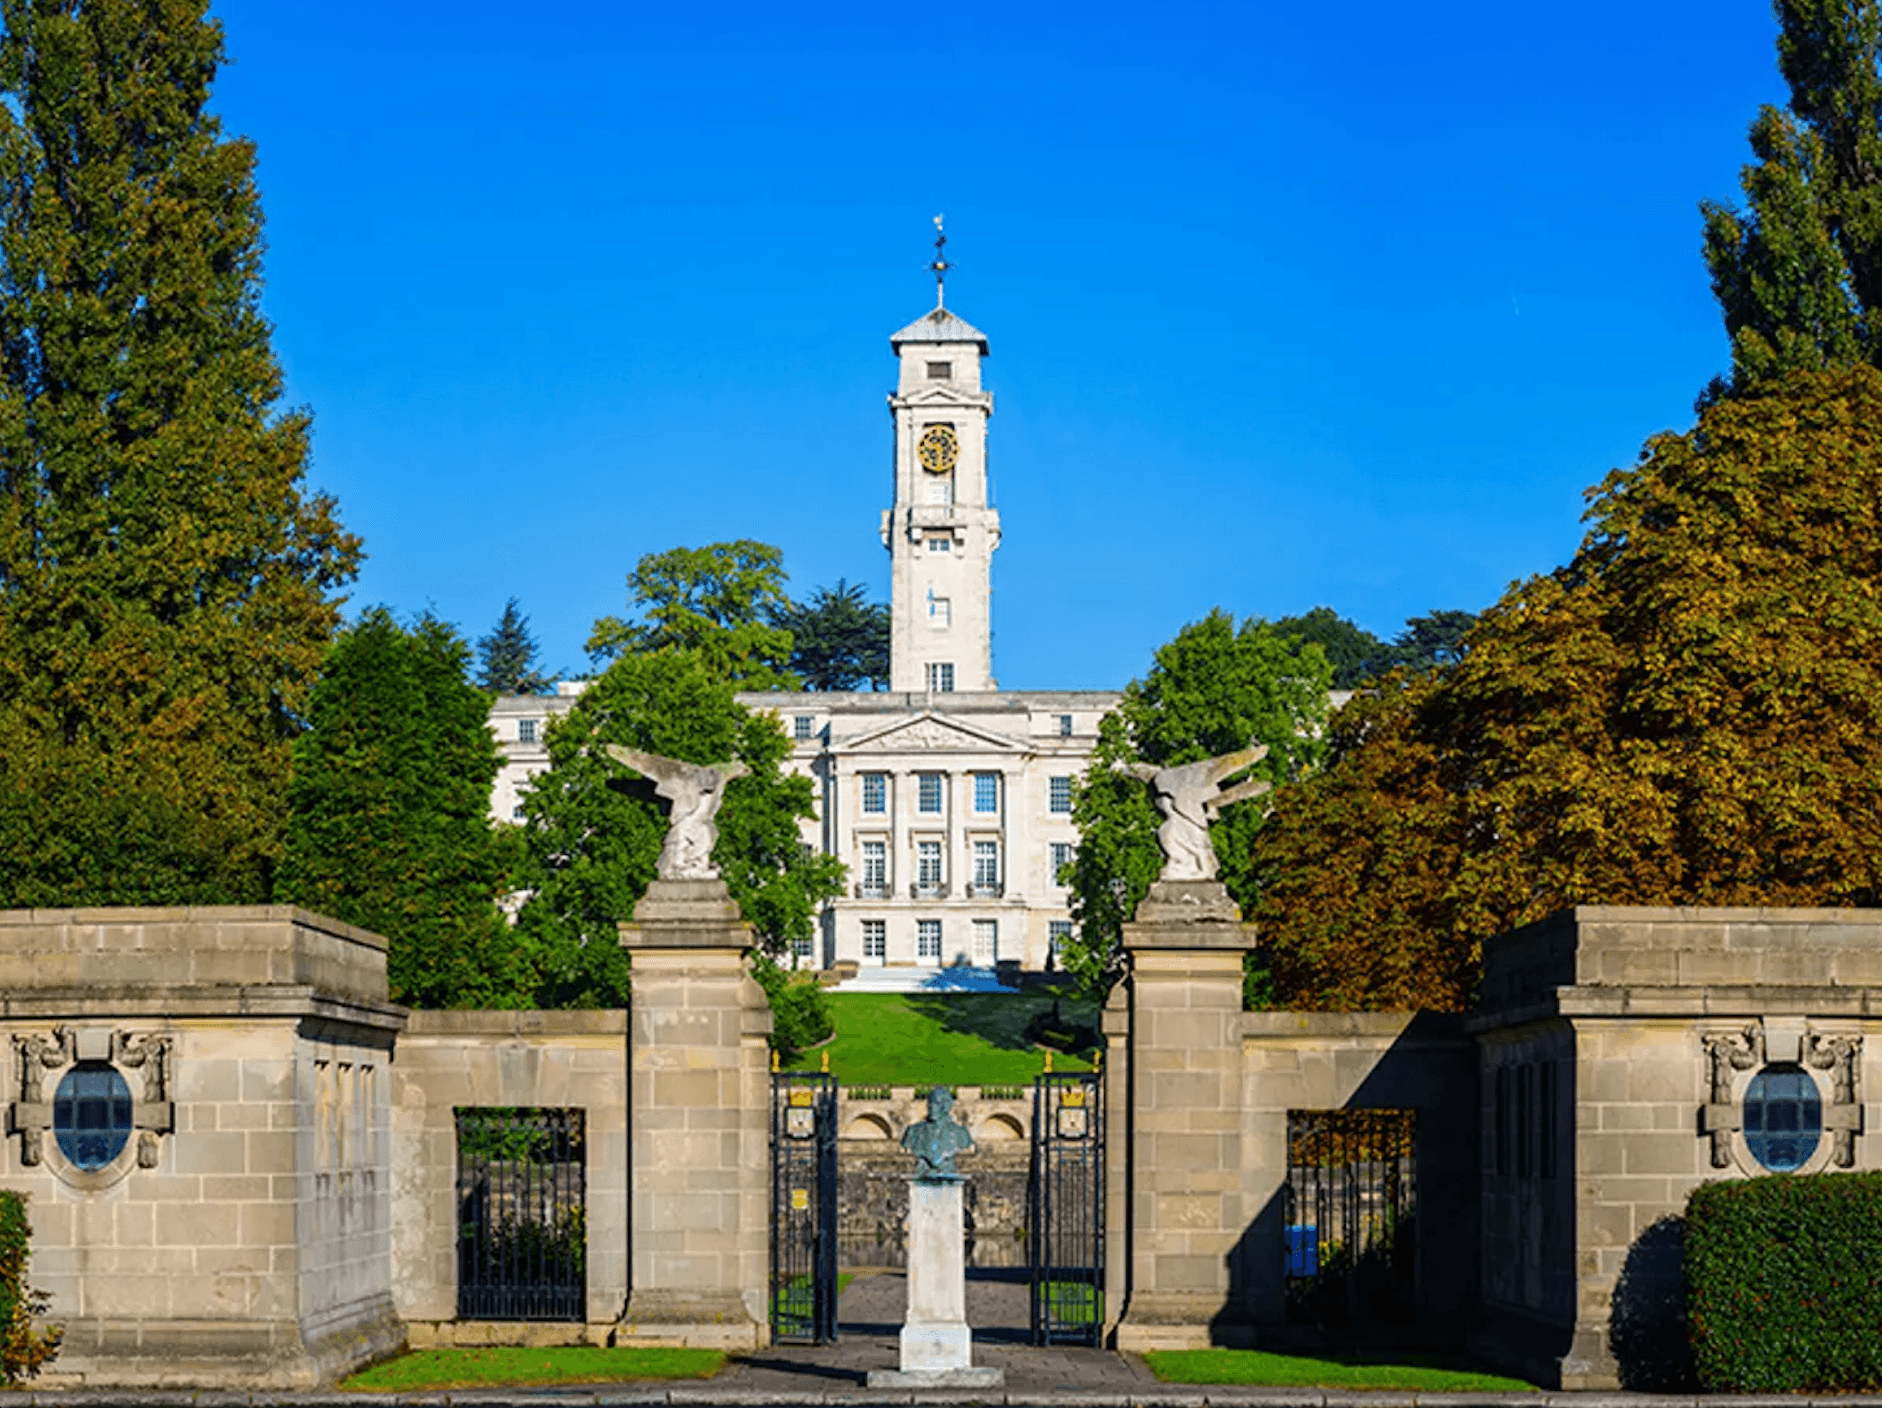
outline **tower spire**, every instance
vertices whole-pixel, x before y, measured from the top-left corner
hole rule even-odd
[[[943,216],[939,214],[932,218],[937,233],[935,243],[936,258],[930,266],[936,277],[937,287],[937,310],[944,308],[944,282],[946,273],[952,266],[944,258],[944,248],[947,240],[943,230]]]

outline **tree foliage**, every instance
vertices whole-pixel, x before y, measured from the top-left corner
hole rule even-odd
[[[491,694],[536,695],[550,692],[554,681],[537,668],[538,644],[528,628],[528,618],[520,612],[517,598],[511,597],[507,601],[501,617],[490,633],[478,641],[478,687]]]
[[[790,665],[809,689],[824,691],[852,691],[866,686],[875,691],[888,687],[891,615],[887,604],[867,601],[863,586],[839,579],[834,588],[820,588],[805,602],[788,604],[772,613],[771,623],[789,632],[792,640]]]
[[[1273,631],[1284,637],[1296,637],[1319,646],[1330,664],[1332,688],[1339,690],[1352,690],[1381,671],[1390,648],[1385,641],[1322,604],[1301,615],[1280,618],[1272,622]]]
[[[1707,397],[1744,390],[1792,370],[1825,368],[1860,362],[1882,365],[1882,126],[1882,83],[1877,66],[1882,47],[1882,0],[1776,0],[1779,65],[1791,93],[1788,110],[1765,106],[1749,129],[1754,161],[1741,172],[1745,208],[1705,201],[1705,257],[1732,344],[1733,364],[1729,379],[1716,380]]]
[[[1425,681],[1390,680],[1335,721],[1331,764],[1314,782],[1281,789],[1253,850],[1262,932],[1282,1001],[1335,1009],[1463,1006],[1474,987],[1482,939],[1572,903],[1870,906],[1882,899],[1882,373],[1863,368],[1796,375],[1708,407],[1692,433],[1655,436],[1635,466],[1612,474],[1594,494],[1589,535],[1568,567],[1518,585],[1480,619],[1463,660]]]
[[[294,745],[288,840],[276,895],[384,935],[388,941],[388,977],[393,1000],[419,1007],[503,1007],[518,1005],[524,977],[495,901],[505,882],[505,856],[488,817],[489,790],[500,763],[488,722],[488,698],[466,679],[469,650],[451,627],[427,616],[406,631],[385,609],[373,609],[335,642],[309,705],[309,729]]]
[[[309,418],[277,411],[281,377],[259,305],[262,229],[251,144],[224,139],[206,105],[223,46],[203,0],[3,1],[0,8],[0,608],[0,902],[10,906],[266,901],[283,842],[288,744],[339,613],[331,592],[354,574],[359,545],[337,525],[329,499],[304,493]]]
[[[615,660],[625,652],[696,651],[709,669],[742,690],[788,689],[797,682],[790,665],[793,641],[788,630],[770,623],[774,615],[790,606],[784,589],[787,578],[779,548],[743,539],[696,548],[677,548],[643,557],[628,578],[630,599],[639,612],[637,621],[607,616],[596,622],[586,647],[597,660]]]
[[[1060,947],[1065,966],[1088,990],[1103,990],[1116,975],[1121,922],[1132,913],[1162,868],[1156,833],[1161,820],[1144,783],[1123,769],[1133,760],[1168,766],[1219,755],[1256,743],[1268,745],[1268,757],[1224,785],[1248,776],[1279,782],[1306,775],[1319,760],[1331,669],[1320,646],[1283,635],[1263,620],[1248,620],[1238,629],[1232,617],[1217,609],[1158,649],[1150,672],[1127,686],[1117,710],[1103,718],[1090,765],[1074,786],[1073,816],[1080,838],[1068,881],[1077,936]],[[1223,882],[1240,905],[1251,905],[1253,838],[1263,820],[1259,802],[1230,807],[1212,830]]]
[[[791,747],[775,718],[747,710],[734,701],[732,686],[699,651],[671,649],[622,656],[583,693],[575,708],[547,729],[550,767],[525,795],[524,851],[518,880],[533,893],[519,914],[518,933],[532,968],[533,1003],[540,1006],[616,1006],[627,999],[627,964],[617,934],[651,881],[667,827],[661,805],[627,770],[601,754],[602,745],[616,743],[700,764],[739,758],[753,771],[727,785],[714,857],[733,896],[765,946],[775,951],[811,933],[818,907],[840,890],[844,868],[835,858],[812,852],[800,840],[798,820],[813,815],[811,782],[782,769]]]

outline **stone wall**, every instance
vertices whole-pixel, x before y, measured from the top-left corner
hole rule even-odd
[[[1242,1206],[1247,1210],[1245,1230],[1231,1261],[1231,1310],[1216,1323],[1217,1338],[1226,1342],[1317,1343],[1330,1333],[1318,1325],[1290,1323],[1285,1300],[1284,1192],[1289,1172],[1288,1112],[1373,1109],[1413,1111],[1417,1122],[1413,1155],[1416,1184],[1415,1261],[1416,1319],[1409,1322],[1360,1324],[1338,1330],[1341,1341],[1372,1338],[1401,1343],[1459,1344],[1474,1307],[1477,1284],[1477,1173],[1476,1050],[1457,1016],[1404,1013],[1351,1014],[1270,1012],[1241,1015]]]
[[[392,1255],[395,1303],[416,1349],[441,1344],[511,1343],[605,1343],[627,1297],[628,1190],[626,1175],[627,1017],[622,1011],[415,1011],[400,1042],[393,1077]],[[587,1310],[584,1322],[457,1321],[457,1162],[455,1112],[460,1107],[578,1108],[584,1111]]]
[[[1490,1177],[1483,1207],[1486,1277],[1479,1352],[1545,1383],[1577,1388],[1679,1386],[1684,1282],[1678,1222],[1690,1191],[1704,1181],[1763,1173],[1743,1134],[1743,1098],[1757,1072],[1775,1064],[1805,1072],[1818,1088],[1825,1131],[1798,1172],[1882,1166],[1882,1138],[1872,1097],[1882,1067],[1882,912],[1584,907],[1557,915],[1487,944],[1484,1002],[1469,1024],[1480,1040],[1486,1167],[1510,1172]],[[1524,1066],[1535,1083],[1550,1072],[1552,1115],[1525,1119],[1521,1109]],[[1538,1140],[1557,1141],[1555,1172],[1546,1176]],[[1511,1147],[1499,1152],[1499,1121]]]
[[[9,1133],[0,1151],[0,1184],[30,1195],[34,1281],[52,1295],[51,1318],[66,1327],[65,1345],[47,1377],[54,1384],[312,1386],[397,1346],[402,1334],[391,1301],[388,1064],[404,1012],[385,1003],[384,942],[373,935],[293,908],[210,908],[0,913],[0,1019]],[[132,1093],[134,1127],[121,1149],[96,1168],[69,1157],[50,1127],[51,1106],[73,1066],[122,1079]]]

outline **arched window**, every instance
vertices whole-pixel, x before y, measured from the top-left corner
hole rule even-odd
[[[1815,1082],[1803,1068],[1793,1063],[1775,1063],[1764,1068],[1752,1079],[1744,1097],[1743,1128],[1749,1151],[1761,1166],[1775,1172],[1790,1172],[1801,1168],[1815,1151],[1822,1134],[1821,1101]]]
[[[63,1155],[79,1170],[96,1171],[111,1163],[125,1147],[133,1130],[132,1094],[127,1083],[117,1069],[102,1061],[81,1061],[62,1077],[53,1100],[53,1125],[56,1142]]]

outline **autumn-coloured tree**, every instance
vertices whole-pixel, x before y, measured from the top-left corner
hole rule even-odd
[[[1612,474],[1594,494],[1589,535],[1567,568],[1516,586],[1478,623],[1462,661],[1428,679],[1357,700],[1337,722],[1332,761],[1316,782],[1279,790],[1270,820],[1254,837],[1261,933],[1282,1002],[1309,1007],[1459,1007],[1469,1000],[1482,939],[1571,903],[1866,906],[1882,901],[1882,373],[1864,367],[1792,375],[1707,408],[1693,432],[1655,436],[1635,466]]]

